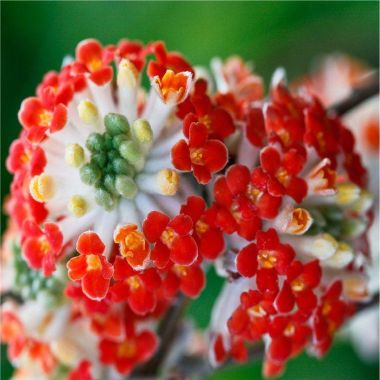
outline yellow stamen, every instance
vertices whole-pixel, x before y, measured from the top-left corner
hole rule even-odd
[[[251,307],[247,310],[248,315],[251,317],[262,317],[266,315],[266,313],[265,311],[260,304],[258,304]]]
[[[298,292],[304,290],[305,286],[304,282],[301,279],[297,278],[296,279],[292,281],[291,286],[292,290],[296,292]]]
[[[119,87],[130,88],[134,88],[137,86],[138,82],[139,73],[137,69],[134,64],[130,61],[126,59],[122,59],[118,67],[117,83]]]
[[[98,110],[95,104],[93,103],[89,100],[82,100],[79,104],[77,108],[79,116],[80,119],[86,124],[94,124],[98,122],[99,116]]]
[[[75,195],[70,198],[68,205],[68,208],[71,213],[76,217],[80,217],[86,214],[88,208],[86,200],[81,196],[77,195]]]
[[[192,149],[190,152],[190,158],[193,163],[199,165],[203,165],[203,149],[199,148],[201,149]]]
[[[90,254],[86,256],[87,271],[94,270],[100,270],[102,267],[101,261],[99,256],[98,255]]]
[[[371,193],[366,190],[362,189],[360,193],[360,196],[358,200],[352,205],[352,209],[357,212],[362,214],[369,210],[372,206],[374,201],[374,197]]]
[[[49,126],[53,118],[53,114],[50,112],[45,110],[39,114],[39,122],[40,126],[47,127]]]
[[[195,227],[196,231],[198,234],[202,234],[206,232],[209,228],[209,225],[200,219],[200,220],[197,221]]]
[[[336,199],[337,203],[344,206],[351,204],[356,201],[360,198],[360,188],[356,185],[352,183],[342,183],[337,186],[337,190]]]
[[[148,121],[144,119],[137,119],[132,125],[132,129],[134,136],[140,144],[148,143],[152,142],[153,138],[153,133],[150,125]]]
[[[172,196],[176,194],[179,186],[179,182],[180,178],[177,172],[173,170],[169,169],[162,169],[157,175],[157,180],[159,188],[162,194],[165,195]]]
[[[141,285],[141,282],[138,276],[132,276],[127,279],[127,282],[131,289],[134,290],[138,289]]]
[[[276,258],[275,254],[270,251],[266,250],[260,250],[258,255],[258,259],[261,266],[262,267],[268,269],[273,268],[277,262],[277,258]]]
[[[128,340],[119,345],[117,352],[117,356],[126,358],[134,356],[137,348],[135,342],[130,340]]]
[[[78,144],[71,144],[66,147],[65,152],[65,162],[69,165],[76,168],[80,167],[84,162],[85,158],[85,156],[84,149]]]
[[[54,181],[52,177],[44,173],[40,174],[42,175],[34,176],[31,180],[29,186],[29,190],[31,195],[36,201],[41,202],[46,202],[54,196],[55,192],[55,186]]]
[[[175,237],[175,233],[173,229],[171,228],[167,228],[162,232],[161,237],[161,241],[166,245],[170,247],[171,244]]]

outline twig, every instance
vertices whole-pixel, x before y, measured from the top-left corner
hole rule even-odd
[[[353,89],[351,93],[347,98],[342,101],[335,104],[329,107],[328,111],[337,115],[342,115],[346,113],[354,108],[361,103],[379,93],[379,78],[378,73],[373,74],[375,75],[371,75],[370,79],[365,80],[365,85],[359,86]]]
[[[180,324],[183,313],[189,301],[190,300],[181,294],[180,294],[163,319],[160,324],[157,333],[160,338],[161,345],[154,356],[142,367],[132,375],[142,378],[148,376],[153,376],[157,375],[161,365],[165,360],[171,348],[180,327]]]

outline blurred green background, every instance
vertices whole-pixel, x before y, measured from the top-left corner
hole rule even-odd
[[[235,53],[254,61],[258,72],[268,81],[273,70],[279,66],[285,66],[290,79],[295,78],[308,70],[314,59],[324,54],[341,51],[357,57],[378,68],[379,48],[379,2],[158,2],[9,2],[1,1],[2,51],[1,80],[2,92],[1,103],[2,107],[1,120],[2,200],[8,190],[11,178],[4,168],[4,162],[11,142],[21,130],[17,120],[17,112],[22,99],[33,94],[35,88],[46,71],[59,68],[65,54],[73,54],[77,42],[87,37],[95,37],[105,44],[117,42],[120,38],[139,39],[145,42],[158,39],[165,40],[169,49],[181,51],[193,64],[207,64],[214,55],[225,57]],[[283,379],[313,379],[334,380],[338,377],[345,380],[367,380],[378,379],[378,362],[371,365],[361,362],[348,343],[338,343],[322,362],[302,356],[290,363]],[[221,284],[211,273],[209,287],[202,297],[190,306],[189,313],[200,327],[206,327],[209,317],[208,312]],[[260,379],[260,363],[253,364],[219,372],[212,376],[212,380]],[[9,366],[3,358],[1,379],[9,379]],[[2,216],[2,230],[5,223]]]

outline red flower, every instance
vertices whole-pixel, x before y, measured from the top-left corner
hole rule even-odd
[[[246,137],[251,144],[258,147],[262,147],[266,143],[267,139],[267,135],[266,134],[264,117],[262,109],[259,107],[251,107],[248,111],[246,115],[246,126],[245,124],[246,132]]]
[[[104,85],[112,80],[113,74],[112,67],[108,65],[113,59],[112,49],[103,48],[101,44],[97,40],[91,39],[83,40],[77,45],[76,52],[76,61],[74,64],[72,69],[76,75],[86,73],[89,77],[89,79],[99,86]]]
[[[270,316],[275,313],[275,309],[273,306],[273,301],[276,293],[266,292],[262,292],[255,290],[250,290],[247,292],[242,292],[240,299],[240,305],[233,313],[227,324],[229,330],[232,335],[236,335],[250,341],[255,341],[260,339],[268,331],[270,320]]]
[[[253,277],[256,273],[258,268],[270,269],[274,267],[279,274],[284,274],[295,256],[295,252],[291,246],[287,244],[281,244],[275,229],[270,229],[267,231],[258,231],[256,234],[256,244],[252,243],[243,248],[238,254],[236,258],[236,264],[238,272],[245,277]]]
[[[285,297],[288,301],[289,309],[291,309],[291,304],[295,302],[301,311],[308,314],[314,309],[317,303],[317,298],[312,290],[319,285],[322,273],[318,260],[314,260],[304,264],[297,260],[295,260],[290,265],[286,272],[287,282],[285,282],[282,291],[286,293]]]
[[[55,269],[55,264],[62,250],[63,236],[58,226],[53,223],[45,223],[42,230],[34,221],[25,221],[23,228],[23,234],[22,247],[23,255],[29,266],[34,269],[43,269],[44,275],[49,277]]]
[[[321,301],[312,319],[313,337],[313,343],[312,350],[319,358],[327,352],[331,345],[334,333],[339,329],[345,320],[352,312],[352,307],[342,300],[342,285],[341,281],[336,281],[330,285],[322,296]]]
[[[148,215],[143,224],[143,231],[146,237],[151,243],[156,243],[151,253],[151,259],[158,268],[164,268],[170,261],[180,265],[190,265],[195,261],[198,255],[198,248],[194,239],[191,235],[193,227],[193,222],[189,216],[180,214],[171,220],[167,215],[157,211],[151,211]]]
[[[260,159],[262,168],[271,175],[271,179],[268,185],[268,192],[275,196],[288,195],[293,198],[296,202],[300,203],[307,193],[307,185],[305,181],[297,176],[302,170],[306,160],[306,154],[303,150],[292,148],[281,154],[277,148],[273,146],[267,146],[260,151]]]
[[[193,69],[191,65],[184,59],[182,55],[176,52],[167,52],[165,45],[162,41],[158,41],[150,44],[147,48],[147,52],[155,55],[157,61],[150,61],[148,65],[147,72],[149,77],[153,77],[157,76],[161,78],[164,76],[168,69],[176,73],[185,72],[187,71],[193,73]]]
[[[128,262],[133,268],[137,269],[143,265],[149,256],[150,252],[149,244],[145,239],[142,233],[138,231],[137,225],[131,224],[126,225],[117,227],[114,234],[114,239],[115,243],[119,243],[120,250],[120,254],[125,257]]]
[[[226,175],[217,179],[214,186],[214,193],[216,204],[218,209],[217,222],[224,232],[229,233],[238,232],[239,235],[249,240],[253,239],[257,230],[261,227],[261,218],[273,218],[277,215],[279,207],[281,203],[281,198],[270,195],[266,188],[268,188],[269,176],[260,169],[256,169],[250,174],[248,168],[242,165],[233,165],[227,170]]]
[[[205,258],[211,260],[215,259],[224,251],[225,245],[222,231],[216,226],[216,216],[215,209],[206,209],[206,204],[202,197],[195,196],[189,196],[186,204],[182,205],[181,209],[181,213],[190,216],[193,222],[194,228],[193,235],[198,245],[200,255]]]
[[[93,378],[90,370],[91,368],[91,363],[87,360],[82,360],[75,369],[71,371],[68,375],[68,380],[93,380]]]
[[[265,113],[266,129],[269,136],[276,136],[285,147],[289,147],[296,143],[302,143],[305,129],[303,112],[306,105],[304,100],[299,97],[293,97],[282,83],[280,83],[272,89],[271,95],[272,97],[272,101],[265,109]]]
[[[109,287],[111,278],[113,274],[113,267],[107,260],[103,253],[105,249],[105,246],[96,233],[88,230],[80,235],[77,242],[76,249],[80,255],[70,259],[67,264],[69,278],[74,281],[81,281],[82,290],[87,297],[93,300],[100,300],[106,297]]]
[[[115,52],[115,55],[119,60],[124,59],[128,59],[140,73],[143,68],[145,63],[145,58],[146,52],[144,48],[143,44],[137,41],[121,40],[119,43]]]
[[[59,104],[64,104],[66,107],[72,99],[74,95],[74,86],[71,79],[65,78],[60,75],[60,74],[53,71],[49,71],[44,77],[41,84],[37,88],[37,95],[44,105],[48,108],[52,108]]]
[[[117,342],[105,339],[102,340],[99,345],[100,355],[100,359],[102,363],[114,366],[120,374],[126,375],[132,371],[138,365],[147,361],[156,350],[158,342],[156,335],[148,330],[144,330],[137,333],[132,326],[126,326],[126,336],[125,340],[121,342]]]
[[[228,160],[228,152],[226,147],[221,141],[213,139],[208,140],[208,134],[206,126],[201,123],[197,123],[193,122],[190,127],[189,132],[189,141],[181,140],[173,146],[171,154],[174,167],[183,171],[193,171],[193,173],[198,182],[202,184],[206,184],[210,181],[212,174],[213,174],[221,170],[226,164]]]
[[[223,140],[235,131],[235,127],[231,115],[222,107],[213,104],[211,99],[207,94],[207,83],[204,79],[199,79],[195,82],[193,91],[186,101],[179,105],[177,115],[183,119],[183,131],[185,136],[189,139],[191,125],[194,123],[202,123],[206,128],[209,138]]]
[[[114,267],[115,269],[113,277],[116,282],[111,287],[110,292],[112,301],[116,302],[127,301],[133,312],[139,315],[144,315],[154,310],[157,304],[157,292],[161,284],[161,279],[155,268],[150,268],[143,271],[135,271],[124,258],[117,256],[114,263]]]
[[[204,272],[198,263],[195,263],[189,266],[186,266],[175,264],[167,275],[162,284],[165,296],[170,299],[176,294],[178,289],[184,294],[191,298],[197,298],[205,286],[206,280]]]
[[[38,143],[44,139],[47,131],[53,133],[59,131],[66,125],[68,116],[67,115],[67,108],[62,103],[58,104],[52,108],[47,108],[38,97],[29,97],[22,102],[18,117],[20,122],[27,132],[27,139],[33,143]]]
[[[34,146],[28,142],[24,136],[20,136],[22,137],[14,141],[11,145],[9,155],[6,162],[7,169],[13,174],[21,170],[25,170],[32,176],[36,175],[41,174],[46,164],[46,159],[45,154],[42,148],[38,146]]]

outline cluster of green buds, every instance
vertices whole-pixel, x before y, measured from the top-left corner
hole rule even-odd
[[[64,265],[58,265],[56,270],[51,277],[46,277],[39,271],[30,268],[24,259],[23,259],[20,246],[16,243],[12,241],[11,249],[13,254],[12,257],[12,263],[15,275],[14,282],[14,290],[20,294],[23,299],[38,300],[44,303],[47,307],[52,308],[56,307],[64,301],[63,291],[67,280],[67,272],[65,269]]]
[[[139,118],[131,126],[126,117],[116,113],[109,113],[104,117],[105,133],[91,133],[86,140],[86,147],[90,153],[90,160],[85,164],[85,153],[83,148],[78,144],[69,145],[66,149],[66,162],[79,168],[82,182],[95,188],[95,202],[110,212],[116,206],[119,198],[134,199],[138,189],[135,179],[136,175],[143,169],[146,155],[150,148],[153,138],[152,130],[148,121]],[[85,212],[85,204],[81,205],[81,199],[76,199],[71,211],[78,216]]]

